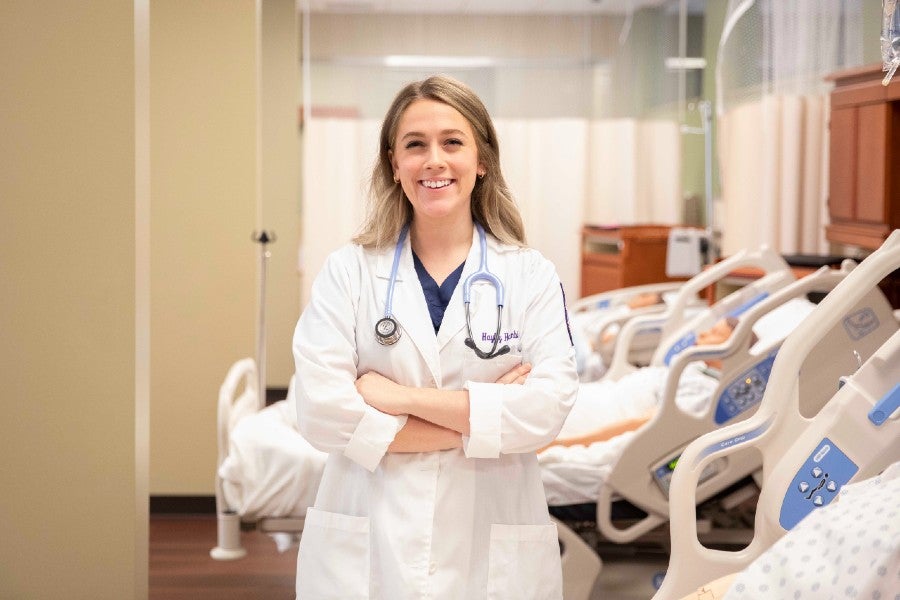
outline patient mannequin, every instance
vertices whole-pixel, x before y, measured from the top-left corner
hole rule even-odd
[[[623,433],[636,430],[652,419],[658,409],[654,408],[641,416],[621,420],[607,424],[584,435],[556,439],[553,443],[542,449],[542,451],[554,446],[568,446],[581,445],[588,446],[596,442],[606,441]],[[727,317],[719,320],[710,328],[697,335],[696,346],[710,346],[724,343],[729,339],[737,325],[738,321],[735,317]],[[721,361],[713,360],[706,360],[709,366],[715,368],[721,368]]]
[[[630,299],[627,304],[629,308],[636,309],[662,303],[663,299],[661,294],[656,292],[648,292],[639,294]]]

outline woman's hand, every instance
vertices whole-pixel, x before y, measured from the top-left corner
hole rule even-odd
[[[368,372],[359,377],[355,384],[358,392],[367,404],[382,412],[393,415],[400,415],[409,413],[406,401],[409,389],[376,372]]]
[[[518,365],[497,379],[495,383],[506,384],[523,384],[525,381],[532,368],[532,365],[528,363],[523,363]]]

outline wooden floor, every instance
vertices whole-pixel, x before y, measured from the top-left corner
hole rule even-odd
[[[243,533],[242,542],[249,554],[243,559],[232,561],[217,561],[210,558],[209,551],[216,543],[216,521],[213,515],[183,516],[155,515],[150,517],[149,580],[149,599],[155,600],[293,600],[296,559],[296,547],[283,553],[279,553],[273,540],[267,535],[253,531]]]
[[[242,533],[242,543],[249,553],[245,558],[233,561],[215,561],[209,555],[209,550],[216,545],[216,523],[214,515],[152,515],[150,521],[149,599],[156,600],[293,600],[297,547],[280,554],[274,542],[268,535],[253,531]],[[653,578],[667,567],[667,558],[655,556],[634,557],[613,555],[604,558],[604,565],[591,596],[591,600],[645,600],[654,594]]]

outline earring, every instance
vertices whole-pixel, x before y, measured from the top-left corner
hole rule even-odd
[[[485,175],[485,173],[478,173],[477,175],[479,179],[483,179]]]
[[[400,180],[398,176],[394,175],[393,179],[394,183],[399,183]]]

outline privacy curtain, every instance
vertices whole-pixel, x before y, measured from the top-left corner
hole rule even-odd
[[[755,248],[764,243],[783,253],[827,253],[824,227],[827,222],[829,85],[824,79],[829,73],[860,64],[862,52],[860,33],[861,8],[856,0],[730,0],[718,55],[716,77],[720,179],[722,187],[721,211],[722,253],[727,256],[743,248]]]
[[[627,119],[591,121],[571,118],[549,118],[541,119],[499,119],[494,122],[500,141],[502,169],[524,218],[528,243],[554,262],[570,299],[580,297],[581,228],[585,224],[678,223],[680,219],[680,138],[676,122]],[[299,261],[301,272],[301,307],[307,303],[312,282],[328,254],[352,238],[365,217],[367,183],[374,163],[380,123],[374,120],[347,118],[312,118],[305,123],[302,187],[302,235]]]

